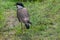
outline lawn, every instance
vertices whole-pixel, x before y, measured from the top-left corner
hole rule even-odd
[[[23,2],[23,3],[28,10],[28,11],[30,15],[30,20],[32,23],[31,27],[29,28],[31,29],[25,29],[25,27],[23,23],[21,26],[21,23],[19,23],[16,17],[16,9],[17,11],[16,5],[15,5],[17,1],[13,1],[9,0],[10,1],[6,0],[0,0],[0,40],[10,40],[8,39],[13,40],[60,40],[60,0],[44,0],[40,2],[36,1],[37,2],[30,2],[26,1],[28,2]]]

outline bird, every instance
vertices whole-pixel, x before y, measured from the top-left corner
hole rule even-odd
[[[17,17],[19,22],[24,23],[24,24],[27,30],[28,29],[30,28],[30,24],[32,24],[30,21],[30,16],[28,12],[27,8],[24,8],[26,7],[22,4],[24,3],[18,2],[16,3],[17,11]]]

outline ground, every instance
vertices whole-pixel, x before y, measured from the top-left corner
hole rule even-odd
[[[17,3],[15,1],[11,1],[5,0],[6,1],[0,0],[0,40],[60,40],[60,0],[48,0],[40,2],[36,1],[37,2],[23,2],[23,3],[28,10],[28,11],[30,15],[30,20],[32,23],[31,27],[29,28],[31,29],[25,29],[25,27],[23,24],[21,25],[22,24],[18,22],[16,15],[16,7],[15,3]],[[23,28],[22,29],[22,27],[23,27]]]

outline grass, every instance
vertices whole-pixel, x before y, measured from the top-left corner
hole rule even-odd
[[[14,15],[15,18],[16,18],[16,6],[15,5],[16,2],[13,1],[8,1],[8,0],[4,1],[3,0],[0,0],[0,32],[1,34],[0,35],[3,35],[3,36],[1,36],[1,38],[0,38],[1,40],[5,40],[5,37],[8,39],[11,39],[11,40],[17,40],[18,39],[18,40],[60,40],[60,0],[46,0],[46,1],[42,1],[42,2],[23,2],[24,5],[25,5],[26,8],[27,8],[30,15],[30,20],[32,22],[32,24],[29,30],[26,29],[21,29],[20,25],[21,26],[20,24],[16,25],[14,27],[12,26],[13,28],[12,29],[9,29],[7,28],[8,29],[8,32],[11,32],[13,35],[10,35],[10,33],[7,33],[7,31],[1,31],[1,30],[4,30],[5,27],[3,26],[8,23],[6,21],[8,21],[7,18],[9,18],[9,16]],[[6,35],[10,35],[10,36],[6,36]],[[16,32],[14,33],[14,31]],[[3,37],[4,39],[2,39]],[[12,24],[9,24],[12,25]],[[23,28],[25,28],[23,27]],[[4,33],[6,33],[4,34]],[[16,21],[15,21],[16,22]],[[24,26],[24,25],[23,25]],[[9,26],[10,27],[10,26]],[[14,34],[13,33],[14,33]],[[5,37],[4,37],[5,36]]]

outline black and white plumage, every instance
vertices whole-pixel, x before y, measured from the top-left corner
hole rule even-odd
[[[29,29],[31,23],[29,17],[28,11],[27,10],[22,3],[16,3],[17,9],[17,17],[19,21],[20,22],[24,23],[27,29]]]

